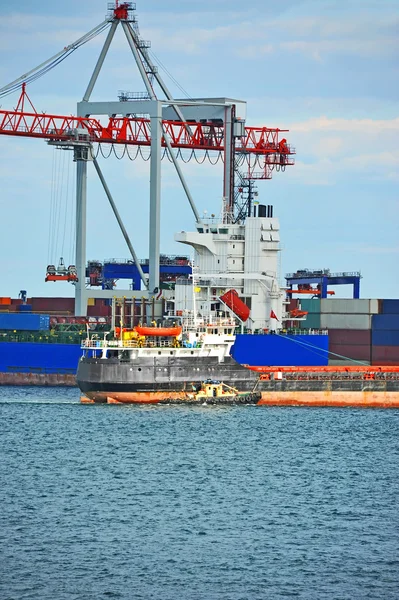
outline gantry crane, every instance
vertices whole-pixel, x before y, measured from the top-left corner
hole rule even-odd
[[[88,293],[85,288],[86,242],[87,164],[92,161],[99,177],[137,268],[147,294],[154,294],[159,286],[160,224],[160,175],[162,153],[167,152],[175,167],[197,222],[201,219],[179,164],[175,150],[209,151],[222,153],[224,163],[223,194],[225,206],[224,214],[227,221],[234,220],[234,176],[237,156],[241,167],[246,164],[246,178],[269,179],[275,166],[284,170],[286,166],[294,164],[294,150],[280,134],[286,130],[263,127],[246,127],[244,121],[236,117],[236,101],[224,98],[218,99],[177,100],[173,98],[150,57],[149,43],[141,39],[137,23],[135,2],[116,2],[108,5],[109,12],[107,18],[90,32],[43,63],[1,89],[0,97],[13,92],[22,84],[22,91],[15,109],[11,111],[0,110],[0,135],[7,135],[40,138],[57,147],[71,149],[77,166],[75,311],[77,315],[85,315]],[[93,150],[93,144],[106,144],[150,147],[150,173],[149,278],[148,284]],[[81,102],[77,103],[77,116],[63,116],[37,112],[26,91],[26,84],[44,74],[85,43],[108,28],[108,34]],[[137,94],[122,94],[117,101],[90,102],[90,98],[116,30],[121,25],[144,84],[146,92]],[[109,297],[113,295],[112,291],[103,290],[96,292],[96,296]],[[158,97],[155,89],[157,84],[163,97]],[[100,116],[106,116],[106,122],[102,122]]]

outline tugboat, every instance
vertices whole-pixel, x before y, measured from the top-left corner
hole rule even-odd
[[[217,380],[208,379],[210,380],[203,381],[199,389],[193,392],[191,400],[193,404],[212,405],[218,405],[225,404],[229,405],[234,404],[255,404],[259,401],[261,394],[256,392],[252,393],[240,392],[235,388]],[[170,404],[174,403],[178,404],[182,402],[181,400],[171,401],[164,400],[162,403]],[[182,401],[186,404],[190,402],[189,399]],[[187,396],[190,398],[190,394]]]

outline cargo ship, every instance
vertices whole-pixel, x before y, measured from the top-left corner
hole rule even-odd
[[[162,336],[158,327],[156,339],[150,339],[152,325],[180,326],[183,314],[201,315],[215,323],[221,314],[226,318],[236,320],[223,361],[223,368],[239,368],[239,377],[252,383],[261,377],[257,371],[247,372],[245,365],[262,368],[292,368],[292,373],[284,374],[281,381],[273,371],[264,371],[270,378],[259,381],[260,388],[289,385],[283,382],[300,378],[302,386],[311,391],[305,368],[312,374],[312,385],[336,387],[341,379],[347,387],[349,377],[355,378],[355,387],[360,385],[359,368],[363,369],[369,391],[378,384],[371,383],[375,368],[399,366],[399,300],[342,299],[321,297],[294,299],[292,293],[287,295],[288,287],[280,288],[278,277],[279,223],[270,207],[259,205],[244,223],[229,224],[212,217],[198,225],[195,232],[180,232],[175,239],[194,248],[194,258],[161,256],[162,296],[144,303],[139,290],[133,289],[118,312],[104,299],[89,300],[88,317],[74,317],[74,298],[28,298],[24,291],[19,299],[3,298],[0,304],[0,383],[7,385],[76,385],[75,375],[79,364],[78,382],[83,392],[96,393],[96,378],[104,385],[108,380],[107,397],[116,397],[108,366],[113,365],[113,374],[117,372],[118,352],[126,352],[127,348],[109,348],[106,361],[99,359],[99,350],[84,345],[102,343],[105,333],[109,342],[127,344],[129,340],[114,334],[118,329],[131,330],[140,328],[150,348],[157,348],[154,355],[146,358],[155,363],[160,361],[166,347],[178,336]],[[137,276],[135,264],[120,264],[87,264],[87,278],[92,283],[108,283],[110,274],[123,271],[135,287]],[[232,383],[229,373],[203,370],[201,380],[189,376],[189,366],[180,365],[188,386],[192,380],[197,387],[208,375],[227,384]],[[166,350],[173,363],[177,351],[192,366],[200,349],[182,348]],[[166,365],[169,383],[180,380]],[[385,374],[389,390],[396,376],[382,370]],[[83,365],[90,366],[90,376],[82,371]],[[328,369],[316,374],[310,368]],[[126,387],[130,378],[121,375]],[[185,334],[194,323],[185,325]],[[382,375],[378,375],[378,383],[381,388]],[[123,360],[120,368],[125,369],[127,362]],[[90,381],[90,390],[85,382],[88,376]],[[79,362],[83,351],[86,357]],[[304,368],[301,374],[295,368]],[[211,352],[210,361],[216,360]],[[311,296],[317,289],[308,291]],[[88,356],[88,350],[96,352]]]
[[[339,376],[341,366],[348,366],[346,373],[356,373],[354,368],[365,369],[365,379],[372,381],[376,368],[391,367],[393,372],[383,376],[395,380],[394,366],[399,364],[399,308],[395,302],[359,299],[359,276],[353,276],[356,288],[352,302],[327,298],[328,278],[336,283],[353,278],[349,273],[332,277],[323,270],[312,272],[302,268],[281,287],[279,270],[280,228],[271,205],[258,204],[254,180],[270,178],[273,170],[284,172],[294,161],[295,150],[278,134],[287,130],[246,126],[246,102],[223,97],[180,100],[173,98],[146,50],[149,44],[140,38],[134,3],[110,5],[107,21],[112,25],[78,112],[86,117],[72,118],[52,115],[47,126],[37,131],[37,112],[27,94],[25,77],[16,111],[2,111],[5,125],[0,134],[41,137],[58,149],[72,150],[77,167],[75,265],[47,265],[46,282],[68,281],[75,286],[76,308],[73,299],[29,298],[22,289],[19,299],[0,298],[0,384],[75,385],[75,373],[79,363],[78,382],[92,395],[100,385],[110,393],[121,381],[134,391],[133,365],[126,366],[133,358],[138,369],[140,360],[154,359],[154,366],[168,356],[169,365],[162,366],[169,382],[168,391],[180,390],[181,377],[200,385],[191,369],[197,368],[203,378],[207,373],[206,361],[219,379],[231,376],[240,389],[247,379],[259,386],[276,385],[284,372],[257,374],[256,368],[304,368],[303,378],[314,368],[327,369],[330,389]],[[94,144],[151,145],[149,258],[139,262],[95,157],[93,163],[134,261],[90,261],[86,268],[86,233],[87,159]],[[195,231],[176,233],[175,240],[192,248],[193,257],[158,257],[159,252],[161,165],[163,143],[167,147],[195,216]],[[118,102],[88,103],[113,35],[121,23],[147,92],[121,92]],[[222,215],[199,215],[172,148],[191,150],[192,159],[197,151],[202,160],[215,151],[224,162]],[[219,319],[234,319],[234,332],[229,335],[222,358],[216,349],[224,332],[215,333],[217,343],[208,338],[188,351],[181,336],[197,328],[217,323]],[[117,313],[109,304],[117,279],[131,279],[129,293],[122,292],[127,304]],[[165,136],[142,115],[152,115],[163,103],[162,120],[170,134]],[[225,399],[224,388],[229,382],[206,384],[204,394],[213,388]],[[106,126],[88,116],[114,115]],[[190,361],[178,371],[171,366],[174,360]],[[293,296],[302,294],[318,297],[301,301]],[[78,46],[91,39],[92,32],[80,39]],[[193,323],[185,323],[183,316],[191,314]],[[23,107],[29,103],[34,113],[26,113]],[[15,81],[1,89],[13,90]],[[129,343],[140,344],[135,348],[124,347]],[[153,326],[157,325],[157,335],[151,335]],[[294,295],[292,281],[299,285]],[[311,390],[310,379],[303,389]],[[181,326],[182,334],[172,335]]]
[[[399,408],[399,366],[381,367],[362,366],[352,367],[327,366],[279,367],[242,365],[234,359],[235,334],[235,320],[220,318],[196,322],[194,327],[184,326],[190,319],[183,318],[183,335],[165,334],[166,328],[146,328],[144,337],[141,329],[121,331],[121,338],[111,340],[88,337],[83,346],[84,353],[79,362],[77,377],[78,386],[83,393],[82,403],[132,404],[164,403],[173,404],[207,404],[207,398],[198,394],[207,383],[215,384],[213,390],[226,383],[236,391],[235,395],[211,395],[211,404],[248,403],[263,405],[349,406],[381,408]],[[257,361],[262,362],[273,355],[263,352],[268,343],[271,353],[275,339],[287,347],[301,343],[289,334],[253,335],[251,341],[259,352]],[[326,336],[313,336],[312,345],[304,340],[302,344],[311,352],[326,350]]]
[[[225,384],[237,391],[231,395],[221,394],[214,398],[213,404],[231,402],[249,398],[251,403],[347,406],[399,407],[399,365],[373,366],[367,361],[352,359],[330,349],[328,328],[300,329],[299,324],[306,321],[308,312],[297,306],[290,310],[286,289],[280,288],[278,278],[279,224],[270,207],[260,207],[242,223],[233,224],[215,220],[199,224],[196,232],[180,232],[174,239],[194,247],[194,268],[191,278],[178,280],[165,306],[166,311],[158,321],[151,315],[151,323],[136,325],[136,300],[125,299],[112,305],[113,322],[110,332],[102,338],[98,335],[90,336],[82,343],[83,355],[78,364],[77,383],[84,395],[81,401],[97,403],[198,403],[204,401],[203,389],[213,383],[215,392]],[[355,300],[355,305],[370,311],[381,307],[379,302]],[[394,318],[388,314],[378,315],[380,327]],[[329,303],[337,302],[337,310],[343,302],[327,299]],[[341,315],[337,322],[344,323],[346,315]],[[332,355],[336,363],[327,365]],[[145,319],[147,314],[142,311],[140,318]]]

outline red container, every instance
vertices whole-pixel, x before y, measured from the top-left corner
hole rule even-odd
[[[87,314],[88,316],[99,317],[107,317],[111,315],[111,307],[109,306],[88,306],[87,310]]]
[[[354,330],[344,329],[329,329],[328,333],[330,345],[365,345],[370,346],[371,342],[371,330],[366,329],[364,330],[360,330],[352,329]]]
[[[371,351],[371,355],[372,365],[399,365],[399,346],[372,346]]]
[[[248,306],[239,298],[237,291],[233,289],[228,291],[222,296],[220,298],[238,317],[241,321],[246,322],[250,314],[250,310]]]
[[[32,298],[31,304],[32,304],[32,312],[69,312],[73,315],[74,311],[75,302],[74,298],[65,298],[57,297],[55,298],[45,297]]]
[[[332,344],[330,339],[329,342],[329,352],[334,354],[329,354],[329,358],[333,360],[338,360],[342,357],[357,360],[370,362],[371,358],[371,349],[370,345],[352,345]]]
[[[288,311],[294,310],[295,308],[299,308],[300,300],[298,299],[291,298],[288,307]]]

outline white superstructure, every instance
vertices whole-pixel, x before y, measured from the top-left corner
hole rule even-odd
[[[230,224],[214,218],[204,219],[202,223],[197,224],[197,230],[192,232],[182,232],[175,234],[175,240],[194,247],[194,261],[193,280],[177,280],[175,288],[175,307],[177,314],[184,309],[194,310],[202,315],[220,309],[224,311],[225,307],[218,298],[229,290],[234,289],[251,310],[250,316],[245,326],[252,331],[263,329],[274,330],[280,328],[283,316],[283,304],[284,292],[280,289],[278,269],[280,246],[279,220],[272,216],[272,206],[255,205],[253,212],[254,216],[247,217],[244,224]]]

